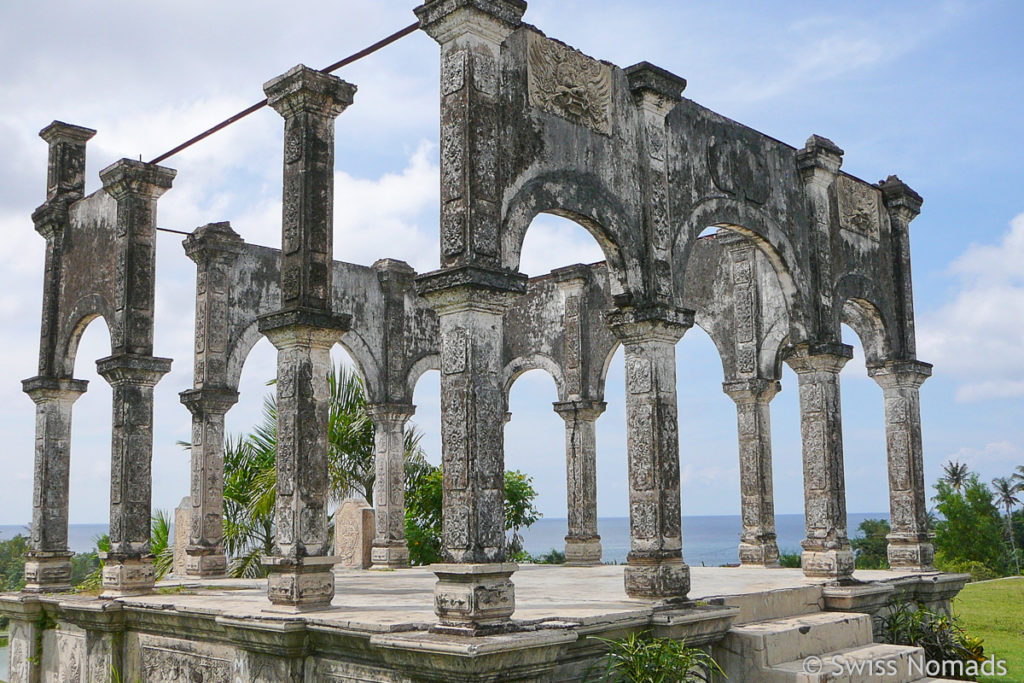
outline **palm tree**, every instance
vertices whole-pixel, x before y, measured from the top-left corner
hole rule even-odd
[[[272,552],[274,540],[273,522],[276,484],[276,398],[272,395],[265,398],[262,419],[249,436],[226,440],[225,452],[224,526],[225,550],[231,559],[230,574],[237,577],[259,577],[265,575],[259,558]],[[375,477],[374,444],[374,426],[366,411],[367,404],[362,380],[352,369],[341,366],[333,368],[329,380],[328,463],[330,503],[337,505],[346,497],[359,494],[372,506]],[[405,431],[405,456],[407,463],[426,460],[420,445],[422,434],[411,424]]]
[[[1002,506],[1006,512],[1005,519],[1007,527],[1007,532],[1010,539],[1011,549],[1016,567],[1017,574],[1020,574],[1020,566],[1016,551],[1012,525],[1012,508],[1017,505],[1021,505],[1021,501],[1016,495],[1020,490],[1019,485],[1013,483],[1010,479],[1003,477],[999,477],[992,480],[994,490],[997,504]]]
[[[1011,476],[1011,481],[1014,482],[1015,486],[1018,491],[1024,491],[1024,465],[1018,465],[1015,472]]]
[[[961,493],[968,480],[969,472],[967,465],[956,461],[950,461],[943,466],[944,472],[942,480],[949,484],[958,494]]]

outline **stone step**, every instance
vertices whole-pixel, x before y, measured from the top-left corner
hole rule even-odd
[[[911,668],[911,656],[918,662],[923,660],[923,648],[883,644],[869,644],[840,650],[820,655],[820,660],[814,660],[810,669],[806,657],[769,667],[758,680],[768,683],[912,683],[922,680],[921,672]],[[820,670],[816,670],[816,664],[820,664]]]
[[[768,667],[810,656],[867,645],[872,642],[871,616],[865,614],[834,612],[820,612],[767,621],[751,623],[731,628],[726,638],[732,639],[731,649],[744,652],[744,656],[756,658],[758,667]]]
[[[769,620],[819,612],[822,608],[822,588],[818,584],[780,589],[760,591],[745,594],[721,596],[724,604],[740,608],[740,613],[734,624],[740,625],[752,622]]]

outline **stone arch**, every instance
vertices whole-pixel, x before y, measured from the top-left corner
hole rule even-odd
[[[602,398],[605,394],[605,389],[608,373],[613,359],[621,344],[617,339],[609,348],[602,363],[601,373],[599,377],[598,394]]]
[[[628,253],[621,237],[633,233],[638,233],[626,207],[617,197],[596,175],[583,172],[557,172],[538,176],[524,183],[509,202],[502,225],[501,246],[501,266],[518,271],[525,235],[536,216],[542,213],[549,213],[574,221],[590,233],[601,247],[608,265],[613,297],[628,291],[639,291],[641,276],[636,256]]]
[[[421,377],[428,372],[432,370],[440,371],[440,355],[436,353],[432,353],[421,356],[410,365],[407,372],[405,384],[408,400],[411,404],[415,393],[415,389]]]
[[[789,316],[790,333],[795,341],[807,340],[811,326],[808,316],[808,279],[801,268],[796,247],[776,220],[751,204],[721,197],[714,197],[697,204],[678,232],[672,249],[676,297],[681,296],[687,267],[693,247],[699,235],[710,226],[726,229],[750,239],[768,260],[776,274]]]
[[[91,294],[77,300],[65,318],[68,322],[64,328],[65,332],[62,339],[58,342],[56,349],[57,357],[54,365],[60,375],[67,377],[73,376],[79,343],[88,325],[97,318],[102,318],[108,330],[111,351],[114,345],[114,317],[111,308],[104,297],[97,294]]]
[[[337,344],[343,348],[352,360],[359,375],[363,381],[367,399],[371,403],[383,401],[387,394],[387,389],[384,379],[381,375],[379,367],[369,346],[360,334],[353,329],[345,333]]]
[[[723,370],[723,378],[727,379],[730,374],[730,370],[727,360],[733,352],[732,349],[732,340],[721,338],[721,335],[715,333],[714,326],[703,320],[698,311],[694,321],[694,326],[700,328],[711,341],[714,345],[718,354]],[[683,343],[683,340],[690,335],[686,335],[677,343]]]
[[[548,355],[541,353],[535,353],[529,355],[513,359],[503,368],[503,392],[507,404],[511,388],[517,378],[528,371],[537,369],[546,371],[552,378],[555,384],[557,396],[560,401],[566,400],[564,376],[558,363]]]
[[[883,362],[893,358],[888,326],[883,315],[878,307],[866,298],[854,297],[844,298],[841,313],[841,323],[848,325],[858,337],[864,351],[866,363],[870,365]]]

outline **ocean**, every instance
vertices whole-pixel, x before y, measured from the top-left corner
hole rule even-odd
[[[696,566],[714,566],[737,563],[741,518],[737,515],[683,517],[683,553],[686,563]],[[522,532],[525,550],[534,555],[542,554],[552,549],[564,550],[564,537],[567,532],[567,520],[563,518],[543,518]],[[598,522],[605,562],[624,563],[629,549],[629,526],[627,518],[600,518]],[[800,542],[804,536],[803,514],[781,514],[776,516],[777,540],[780,551],[784,553],[800,552]],[[106,524],[72,524],[69,528],[69,548],[75,552],[87,552],[95,548],[94,538],[107,532]],[[888,519],[888,513],[849,513],[848,520],[851,536],[855,536],[858,525],[865,519],[872,518]],[[18,533],[27,534],[27,527],[20,525],[0,525],[0,540],[8,539]]]

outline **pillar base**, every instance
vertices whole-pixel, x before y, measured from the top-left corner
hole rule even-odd
[[[929,571],[934,569],[934,546],[928,541],[912,541],[897,539],[890,536],[887,551],[888,562],[892,570],[901,571]]]
[[[630,598],[645,599],[681,600],[686,598],[690,588],[690,575],[689,568],[681,558],[675,558],[652,561],[636,560],[628,557],[628,564],[624,570],[625,591]]]
[[[840,580],[852,577],[855,565],[855,558],[852,550],[833,550],[804,550],[801,556],[801,566],[806,577],[823,578],[829,578]]]
[[[779,551],[775,541],[760,543],[749,543],[741,542],[739,545],[738,555],[741,566],[753,566],[773,568],[779,566]]]
[[[515,589],[510,577],[519,567],[514,563],[474,563],[470,564],[434,564],[429,567],[438,578],[434,591],[434,603],[438,621],[431,629],[435,632],[475,636],[511,630],[511,618],[515,608]]]
[[[105,563],[102,572],[102,584],[104,591],[100,597],[111,598],[148,594],[152,592],[155,582],[155,571],[153,565],[153,556],[135,557],[118,556],[113,553],[108,553],[103,558]]]
[[[69,551],[31,551],[26,555],[25,572],[26,585],[22,588],[22,592],[33,593],[65,592],[72,589],[71,580],[71,558],[73,554]]]
[[[335,580],[333,568],[340,558],[332,556],[303,557],[298,559],[291,557],[268,556],[263,558],[263,563],[269,572],[267,593],[269,601],[277,606],[297,611],[310,611],[328,608],[335,594]]]
[[[373,545],[371,552],[371,568],[385,569],[404,568],[409,566],[409,552],[407,544],[403,541],[401,544],[391,545]]]
[[[599,536],[588,539],[568,538],[565,539],[565,557],[567,566],[589,566],[600,565],[602,562],[602,547]]]
[[[227,574],[227,559],[222,549],[214,550],[203,548],[187,548],[186,566],[185,571],[186,576],[200,578],[224,578]]]

